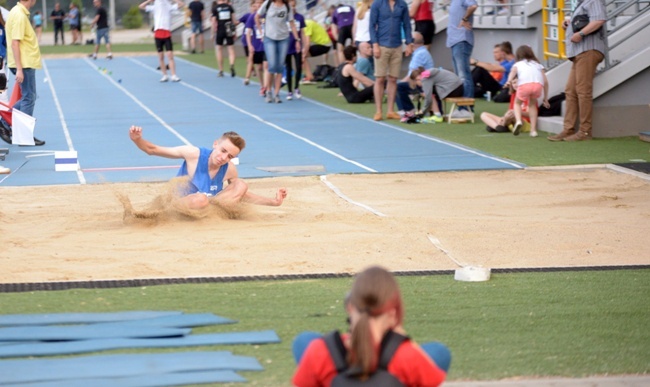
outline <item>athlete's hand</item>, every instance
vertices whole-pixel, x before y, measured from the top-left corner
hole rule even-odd
[[[287,189],[285,188],[279,188],[276,194],[276,201],[275,205],[278,206],[280,206],[283,202],[287,195]]]
[[[130,130],[129,131],[129,136],[131,140],[135,142],[136,141],[140,140],[142,137],[142,128],[138,126],[131,126]]]

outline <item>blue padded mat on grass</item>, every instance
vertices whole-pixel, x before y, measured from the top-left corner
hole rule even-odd
[[[192,329],[168,328],[164,327],[133,325],[93,324],[94,325],[46,326],[38,326],[16,327],[0,328],[0,340],[7,341],[21,341],[25,340],[29,341],[40,340],[82,340],[108,338],[147,338],[183,336],[190,333]]]
[[[264,369],[255,358],[235,355],[227,351],[213,352],[200,351],[202,352],[184,352],[157,354],[125,354],[92,356],[56,359],[43,359],[9,360],[0,361],[0,385],[12,383],[27,383],[51,381],[64,381],[77,379],[114,378],[175,373],[180,372],[226,370],[239,371],[260,371]]]
[[[72,324],[93,323],[123,321],[143,319],[148,319],[183,314],[179,311],[129,311],[125,312],[105,313],[62,313],[40,314],[26,314],[0,315],[0,326],[46,325],[61,324]]]
[[[25,343],[0,346],[0,358],[31,356],[48,356],[84,353],[108,350],[132,348],[163,348],[210,345],[255,344],[280,343],[280,339],[273,330],[261,331],[219,333],[191,335],[175,338],[143,339],[109,339],[65,342],[43,343]]]
[[[185,328],[223,324],[232,324],[238,321],[219,316],[209,313],[195,314],[185,314],[165,316],[153,318],[115,322],[101,323],[104,326],[116,326],[120,325],[125,326],[132,326],[136,325],[157,327],[178,328]]]
[[[210,371],[206,372],[185,372],[155,375],[150,375],[119,378],[86,379],[76,380],[64,380],[65,387],[113,387],[117,386],[122,387],[146,387],[173,386],[195,384],[246,382],[247,380],[233,371]],[[3,387],[62,387],[62,381],[50,381],[44,382],[12,384],[6,385]]]

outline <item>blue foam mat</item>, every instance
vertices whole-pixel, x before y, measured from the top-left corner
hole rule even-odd
[[[157,318],[183,314],[179,311],[126,311],[128,312],[105,313],[63,313],[41,314],[26,314],[0,315],[0,326],[37,325],[97,323]]]
[[[165,374],[179,372],[228,370],[237,371],[260,371],[264,369],[255,358],[235,355],[226,351],[214,352],[184,352],[157,354],[126,354],[91,356],[57,359],[43,359],[9,360],[0,361],[0,385],[12,383],[27,383],[53,381],[64,381],[78,379],[113,378]]]
[[[150,375],[119,378],[86,379],[76,380],[65,380],[65,387],[113,387],[117,386],[122,387],[150,387],[213,383],[223,383],[246,382],[247,380],[233,371],[226,371],[188,372],[175,373],[156,375]],[[25,383],[4,385],[4,387],[62,387],[62,381],[50,381],[48,382]]]
[[[272,329],[265,331],[259,331],[205,334],[192,335],[176,338],[144,339],[110,339],[66,342],[40,343],[25,343],[0,346],[0,358],[31,356],[48,356],[85,353],[108,350],[132,348],[163,348],[212,345],[255,344],[280,343],[280,339]]]
[[[103,323],[100,325],[109,326],[131,326],[135,325],[156,327],[179,328],[187,328],[212,325],[225,324],[232,324],[238,321],[208,313],[197,314],[185,314],[165,316],[160,317],[116,322]]]
[[[25,340],[29,341],[40,340],[81,340],[107,338],[129,338],[166,337],[183,336],[190,333],[192,329],[171,328],[151,326],[131,325],[94,324],[92,325],[48,326],[36,326],[18,327],[0,328],[0,340],[7,341],[21,341]]]

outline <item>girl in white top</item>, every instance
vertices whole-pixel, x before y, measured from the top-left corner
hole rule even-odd
[[[510,88],[514,79],[517,78],[517,83],[516,96],[514,110],[516,121],[513,132],[514,135],[518,135],[522,127],[522,103],[528,101],[531,128],[530,133],[530,137],[537,137],[538,99],[543,95],[543,105],[548,108],[550,105],[548,101],[548,81],[544,69],[529,46],[524,45],[519,47],[516,51],[516,62],[512,68],[505,86]]]
[[[357,10],[356,14],[354,18],[353,28],[354,44],[358,47],[359,43],[364,42],[370,42],[369,26],[370,8],[372,4],[373,0],[362,0]]]

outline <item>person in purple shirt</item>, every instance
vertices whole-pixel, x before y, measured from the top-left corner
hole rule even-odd
[[[188,176],[189,180],[183,195],[175,199],[175,207],[190,210],[206,208],[212,202],[228,206],[242,202],[271,206],[280,206],[283,202],[287,195],[287,189],[279,188],[274,198],[257,195],[249,191],[246,183],[238,177],[237,169],[232,159],[236,158],[246,145],[245,140],[238,134],[234,132],[226,132],[213,143],[212,149],[186,145],[171,147],[158,146],[142,138],[142,128],[137,126],[130,126],[129,136],[138,148],[148,154],[173,159],[184,159],[183,163],[177,176]],[[229,183],[224,188],[224,182]]]
[[[289,44],[285,64],[288,93],[286,99],[291,101],[294,97],[299,100],[302,96],[299,87],[302,74],[302,45],[299,50],[296,50],[296,41],[294,36],[290,33],[289,38]],[[306,26],[304,16],[298,13],[296,7],[296,0],[289,0],[289,5],[292,9],[294,13],[294,20],[298,34],[298,35],[303,43],[305,38],[303,31]],[[296,68],[294,76],[295,83],[292,83],[293,63],[294,61]],[[293,90],[295,84],[295,93]]]
[[[388,109],[386,118],[398,120],[402,117],[394,111],[397,84],[397,80],[400,76],[402,60],[402,30],[407,46],[403,55],[410,56],[413,51],[413,43],[408,6],[404,0],[375,0],[371,7],[370,20],[370,38],[373,49],[373,53],[375,60],[375,73],[376,81],[374,85],[374,96],[376,108],[374,120],[379,121],[383,119],[382,106],[384,91],[384,85],[387,78]]]
[[[251,64],[247,71],[244,84],[248,86],[253,67],[259,78],[260,88],[260,96],[265,97],[266,91],[264,80],[264,68],[267,64],[264,51],[264,46],[263,42],[264,32],[256,28],[255,19],[255,15],[263,1],[261,0],[256,0],[251,6],[251,13],[245,24],[245,34],[249,53],[248,57]]]
[[[354,44],[353,33],[352,34],[355,12],[354,8],[348,5],[343,4],[339,4],[336,8],[332,16],[332,33],[337,41],[337,51],[339,59],[339,63],[345,62],[345,59],[343,55],[343,50],[347,43],[348,39],[350,40],[350,44]]]

